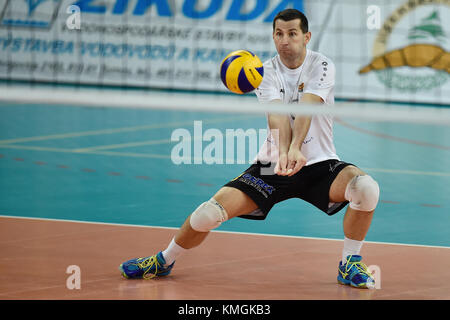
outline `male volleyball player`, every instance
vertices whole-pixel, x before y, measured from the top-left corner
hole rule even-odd
[[[278,138],[270,134],[258,154],[257,161],[242,174],[225,185],[210,199],[199,206],[186,220],[166,249],[153,256],[129,260],[121,264],[119,268],[125,278],[150,278],[167,275],[171,272],[176,258],[187,250],[198,246],[212,230],[231,218],[238,217],[263,220],[276,203],[295,197],[305,200],[329,215],[333,215],[349,204],[343,220],[344,242],[341,261],[338,266],[338,282],[360,288],[367,288],[375,286],[373,278],[362,261],[359,254],[379,198],[379,186],[374,179],[355,166],[340,160],[335,151],[332,129],[332,118],[328,116],[293,116],[270,114],[268,118],[268,128],[278,133]],[[278,55],[264,63],[264,78],[256,93],[260,102],[281,101],[285,103],[317,103],[334,104],[335,68],[333,62],[322,54],[305,49],[311,37],[307,19],[302,13],[294,9],[286,9],[278,14],[273,20],[273,38]],[[273,171],[267,174],[271,167]]]

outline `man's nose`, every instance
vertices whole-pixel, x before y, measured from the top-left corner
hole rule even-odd
[[[286,36],[282,36],[280,43],[282,45],[287,45],[288,43],[288,37]]]

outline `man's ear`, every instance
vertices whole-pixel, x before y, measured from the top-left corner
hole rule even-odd
[[[304,43],[305,41],[305,45],[308,44],[308,43],[311,39],[311,32],[309,31],[305,34],[304,35],[305,39]]]

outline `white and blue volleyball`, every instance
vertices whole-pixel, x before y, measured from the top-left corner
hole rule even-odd
[[[238,94],[243,94],[252,91],[258,87],[263,79],[264,71],[263,65],[260,59],[253,53],[247,50],[239,50],[232,52],[225,57],[221,64],[220,72],[222,81],[227,88],[231,91]]]

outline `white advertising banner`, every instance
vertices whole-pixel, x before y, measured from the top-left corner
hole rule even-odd
[[[339,1],[321,0],[80,0],[0,0],[0,78],[7,81],[28,81],[157,88],[210,91],[226,91],[219,76],[220,61],[233,50],[248,49],[265,61],[276,54],[272,39],[272,20],[278,11],[291,7],[304,11],[309,20],[312,37],[309,48],[323,53],[335,61],[337,73],[335,94],[336,98],[450,104],[449,60],[450,0],[423,0],[369,1],[347,0]]]
[[[450,0],[398,0],[396,1],[365,1],[355,2],[343,1],[334,2],[334,6],[321,40],[319,50],[334,59],[337,67],[336,96],[347,98],[387,101],[401,101],[450,105],[450,23]]]

